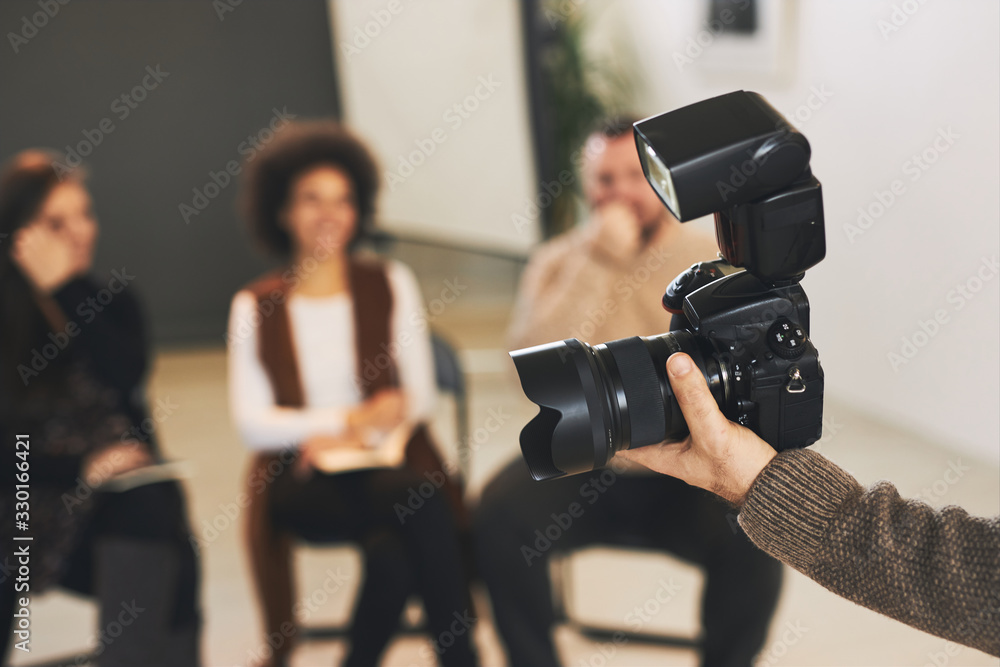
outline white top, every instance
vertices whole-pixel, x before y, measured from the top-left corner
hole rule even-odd
[[[248,448],[259,451],[274,451],[294,447],[312,435],[339,435],[345,430],[347,412],[362,401],[357,365],[357,353],[352,299],[348,294],[325,297],[314,297],[291,294],[287,303],[299,375],[304,395],[304,407],[296,408],[276,406],[271,383],[258,355],[257,325],[274,310],[265,302],[259,310],[256,298],[250,291],[242,290],[234,296],[230,311],[228,343],[230,410],[237,429]],[[390,260],[387,264],[387,276],[393,299],[390,328],[391,339],[386,347],[397,368],[401,387],[406,396],[407,420],[411,424],[429,419],[433,411],[436,394],[433,356],[425,310],[416,280],[409,267]],[[400,456],[379,455],[377,444],[371,451],[351,450],[322,467],[326,470],[388,465]],[[386,442],[399,439],[387,437]]]

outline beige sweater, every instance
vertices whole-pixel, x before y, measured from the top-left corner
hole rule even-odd
[[[749,492],[737,520],[756,546],[844,598],[924,631],[996,656],[1000,655],[1000,516],[990,519],[973,517],[955,506],[935,510],[922,502],[903,500],[892,485],[882,481],[865,490],[852,476],[813,450],[790,450],[779,453],[761,472]]]
[[[714,237],[681,223],[671,222],[655,242],[630,261],[617,262],[591,250],[586,230],[578,228],[548,242],[535,252],[522,276],[518,299],[509,333],[510,348],[515,349],[568,338],[576,338],[594,344],[629,336],[644,336],[665,333],[669,328],[671,315],[662,308],[661,301],[665,289],[676,276],[695,262],[715,259],[719,253]]]

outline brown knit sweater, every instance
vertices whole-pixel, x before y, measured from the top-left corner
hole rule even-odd
[[[893,485],[882,481],[866,490],[849,474],[819,454],[809,450],[790,450],[779,453],[762,471],[747,494],[738,521],[752,541],[764,551],[801,572],[840,596],[924,631],[996,656],[1000,655],[1000,516],[990,519],[973,517],[954,505],[937,510],[921,502],[901,499]]]

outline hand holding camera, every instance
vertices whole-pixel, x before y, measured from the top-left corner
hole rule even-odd
[[[693,486],[705,489],[739,506],[759,473],[776,454],[775,450],[751,431],[726,419],[690,357],[683,353],[676,353],[670,357],[666,365],[667,373],[678,403],[691,432],[682,442],[669,442],[618,452],[619,457],[638,463],[654,471],[678,478]]]

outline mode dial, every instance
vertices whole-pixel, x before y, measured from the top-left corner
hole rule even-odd
[[[785,359],[796,359],[804,353],[807,337],[803,328],[799,325],[786,318],[779,318],[770,328],[767,335],[767,342],[770,349],[779,356]]]

